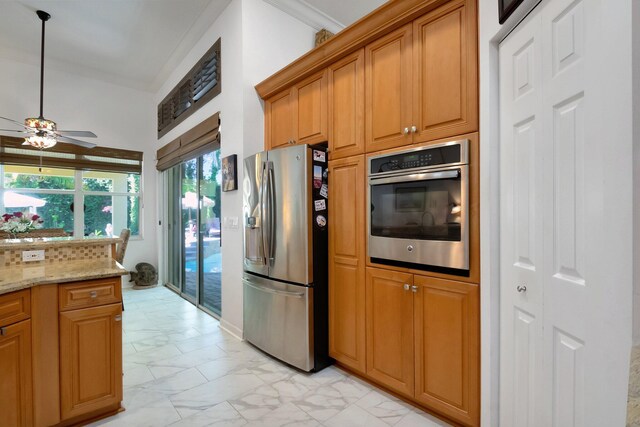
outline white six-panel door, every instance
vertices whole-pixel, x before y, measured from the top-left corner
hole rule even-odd
[[[628,149],[628,141],[606,141],[601,121],[611,112],[604,111],[609,94],[598,89],[604,84],[597,62],[607,57],[605,49],[617,49],[603,41],[614,28],[599,17],[607,3],[596,0],[548,0],[542,2],[500,45],[500,175],[501,219],[500,421],[502,426],[512,427],[615,425],[622,421],[619,403],[611,401],[612,395],[621,400],[626,366],[619,366],[629,346],[618,334],[627,320],[623,306],[617,313],[607,301],[623,300],[628,284],[609,283],[603,272],[611,268],[612,276],[628,266],[622,249],[614,244],[621,229],[610,222],[628,217],[629,200],[621,200],[617,207],[606,206],[612,192],[627,190],[626,182],[617,189],[615,181],[605,179],[607,166],[607,150]],[[628,238],[620,234],[619,244],[624,246]]]

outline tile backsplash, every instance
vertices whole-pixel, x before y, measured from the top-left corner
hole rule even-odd
[[[95,259],[107,259],[111,258],[111,246],[102,244],[94,245],[77,245],[65,247],[51,247],[45,249],[45,260],[26,263],[22,261],[22,253],[24,249],[16,249],[0,251],[0,266],[8,267],[15,266],[22,266],[26,264],[30,266],[35,266],[43,264],[78,260]]]

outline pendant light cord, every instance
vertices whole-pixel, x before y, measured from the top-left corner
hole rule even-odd
[[[44,75],[44,58],[45,36],[45,24],[46,20],[41,18],[42,20],[42,24],[41,47],[41,62],[40,85],[40,118],[43,119],[43,97]]]

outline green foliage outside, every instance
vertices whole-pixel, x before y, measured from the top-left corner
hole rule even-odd
[[[73,194],[27,194],[30,196],[45,200],[47,204],[36,209],[38,213],[44,219],[43,228],[62,228],[71,234],[74,230],[74,213],[71,209],[75,210]],[[112,222],[112,209],[113,203],[111,195],[89,195],[84,197],[84,234],[105,235],[105,225]],[[42,189],[75,190],[75,178],[67,177],[21,174],[16,175],[14,179],[5,179],[5,188],[18,189]],[[139,235],[140,201],[138,196],[119,196],[127,198],[127,227],[131,229],[133,235]],[[106,192],[113,191],[112,179],[92,178],[83,180],[83,190],[88,191]],[[127,191],[140,192],[140,175],[130,175],[127,179]],[[6,208],[7,212],[22,211],[25,208]],[[119,230],[113,231],[118,234]]]

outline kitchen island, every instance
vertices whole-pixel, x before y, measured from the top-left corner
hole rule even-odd
[[[122,305],[121,276],[128,272],[114,260],[115,245],[122,241],[118,238],[44,238],[0,240],[0,388],[3,392],[3,398],[0,402],[0,425],[30,426],[75,425],[113,414],[121,410],[122,392]]]

